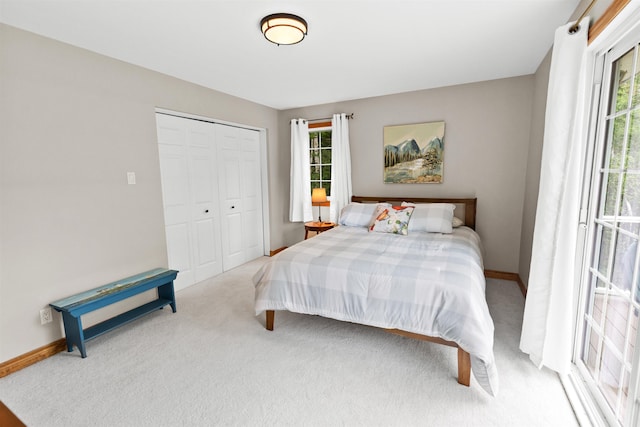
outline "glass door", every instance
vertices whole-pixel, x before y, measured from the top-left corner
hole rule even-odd
[[[640,239],[640,37],[634,40],[627,38],[626,43],[620,43],[605,55],[599,124],[599,147],[592,176],[591,212],[588,226],[590,233],[587,243],[588,265],[582,286],[584,298],[581,314],[580,354],[576,363],[604,414],[612,425],[635,426],[638,421],[638,387],[640,350],[635,350],[640,343],[638,324],[640,309],[640,251],[637,244]]]

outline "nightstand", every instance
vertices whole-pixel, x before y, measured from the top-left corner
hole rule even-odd
[[[333,228],[337,225],[331,222],[306,222],[305,225],[305,241],[308,237],[309,230],[315,232],[318,234]]]

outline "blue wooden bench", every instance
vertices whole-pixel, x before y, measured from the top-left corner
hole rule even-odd
[[[178,271],[161,268],[157,268],[146,272],[120,280],[54,302],[49,305],[62,314],[68,352],[72,351],[75,344],[80,351],[82,358],[86,357],[85,342],[89,340],[151,312],[170,305],[175,314],[176,306],[173,282],[177,275]],[[157,288],[158,299],[152,301],[85,329],[82,326],[81,316],[90,312],[155,288]]]

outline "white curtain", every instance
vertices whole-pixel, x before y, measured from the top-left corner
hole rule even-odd
[[[576,260],[582,164],[586,144],[585,131],[585,99],[587,90],[585,82],[585,55],[587,46],[588,18],[584,18],[577,33],[569,34],[570,23],[558,28],[555,35],[548,90],[540,181],[528,287],[524,315],[520,347],[538,367],[545,366],[562,374],[568,373],[571,365],[573,338],[574,306],[573,302],[576,283],[579,279]]]
[[[295,119],[291,121],[291,154],[290,177],[290,209],[289,220],[292,222],[305,222],[313,220],[311,200],[310,179],[310,147],[308,125],[307,119]]]
[[[339,215],[343,207],[347,205],[351,200],[352,195],[351,164],[349,136],[349,126],[347,117],[345,113],[334,114],[332,118],[332,152],[331,185],[330,221],[336,223]]]

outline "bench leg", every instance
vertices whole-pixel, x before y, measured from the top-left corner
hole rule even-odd
[[[174,286],[173,281],[165,284],[158,287],[158,297],[162,299],[166,299],[171,301],[170,305],[174,314],[176,311],[176,304],[175,299]]]
[[[80,317],[75,317],[68,313],[63,311],[62,314],[68,352],[72,352],[74,343],[78,348],[83,358],[87,358],[84,340],[84,334]]]
[[[87,356],[84,342],[83,340],[79,346],[79,350],[82,358],[86,358]]]

